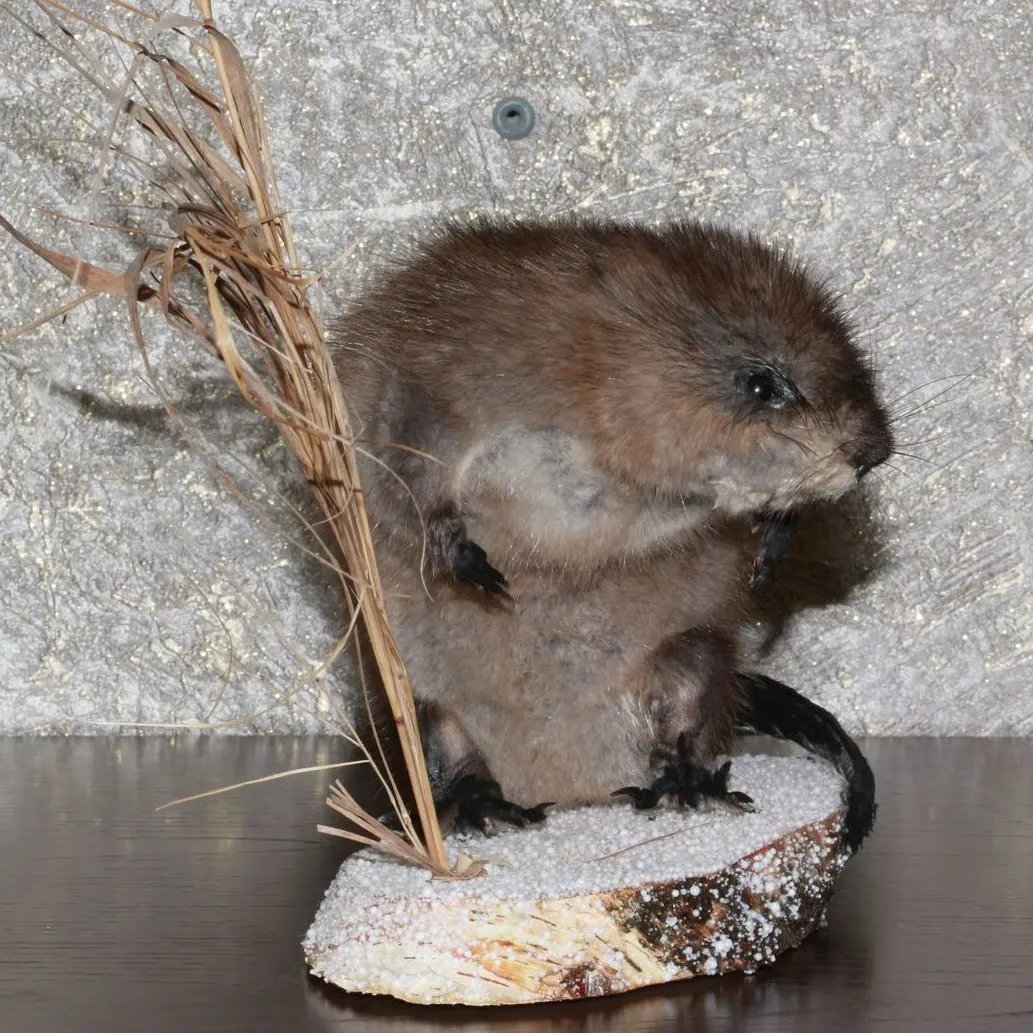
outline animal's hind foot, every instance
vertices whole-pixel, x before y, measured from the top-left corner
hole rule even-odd
[[[504,798],[497,781],[475,775],[466,775],[459,779],[437,803],[439,814],[452,818],[457,828],[476,828],[486,835],[491,835],[499,823],[521,827],[543,821],[546,816],[545,810],[553,803],[542,803],[526,809]]]
[[[648,788],[624,787],[611,795],[630,797],[637,809],[644,810],[655,808],[665,797],[675,798],[680,805],[696,808],[709,799],[728,804],[739,810],[753,811],[753,799],[746,794],[728,789],[728,778],[732,761],[727,761],[715,771],[709,771],[691,761],[685,759],[666,764],[661,774]]]

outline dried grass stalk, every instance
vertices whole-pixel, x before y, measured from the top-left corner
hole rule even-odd
[[[197,34],[219,88],[204,85],[205,74],[50,0],[35,0],[61,37],[61,45],[49,40],[8,7],[9,14],[45,40],[113,104],[114,111],[94,190],[99,186],[117,120],[125,116],[159,150],[164,167],[152,182],[175,198],[171,235],[154,234],[125,272],[114,272],[30,240],[0,215],[0,226],[86,291],[63,310],[101,294],[114,294],[126,300],[130,323],[151,380],[155,383],[141,318],[141,305],[159,309],[169,323],[216,350],[247,403],[275,422],[311,484],[345,564],[341,579],[353,613],[359,616],[390,705],[423,832],[422,842],[386,765],[378,739],[379,773],[403,824],[400,836],[365,812],[338,782],[327,803],[361,829],[361,833],[324,829],[424,865],[440,877],[463,877],[479,870],[467,859],[450,870],[434,809],[408,676],[390,630],[356,466],[355,444],[342,393],[313,300],[314,281],[301,273],[291,229],[280,198],[259,97],[235,44],[215,25],[210,0],[195,0],[201,18],[158,18],[135,9],[162,30]],[[99,63],[61,22],[58,12],[88,25],[131,50],[134,56],[121,87],[105,76]],[[187,273],[199,274],[208,311],[198,310],[182,280]],[[158,72],[162,89],[151,97],[140,78],[147,70]],[[365,748],[366,759],[377,768],[376,758]],[[249,362],[239,343],[258,359]]]

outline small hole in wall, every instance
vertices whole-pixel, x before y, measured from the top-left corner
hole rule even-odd
[[[535,111],[532,105],[522,98],[510,97],[503,100],[496,105],[492,118],[493,127],[504,139],[517,140],[527,137],[533,129],[535,124]]]

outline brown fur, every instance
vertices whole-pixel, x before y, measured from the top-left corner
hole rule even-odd
[[[395,632],[418,697],[433,702],[451,751],[439,778],[441,786],[478,751],[506,794],[519,802],[598,800],[626,784],[646,785],[657,766],[688,741],[693,761],[708,765],[729,743],[736,706],[735,641],[746,612],[748,561],[737,520],[759,511],[839,496],[888,453],[891,435],[867,365],[829,294],[790,259],[753,239],[690,223],[655,231],[614,224],[480,225],[446,231],[372,291],[335,330],[343,383],[370,454],[361,471]],[[475,542],[508,578],[509,605],[456,582],[453,574],[462,542]],[[793,404],[757,409],[748,385],[757,366],[776,366],[793,384]]]
[[[509,581],[513,605],[487,602],[472,588],[443,582],[435,584],[431,600],[407,561],[384,552],[380,568],[390,595],[390,618],[417,695],[448,708],[461,723],[508,797],[527,805],[547,800],[565,804],[601,800],[623,785],[648,783],[655,760],[673,754],[682,731],[699,736],[699,759],[707,761],[728,745],[735,697],[726,680],[733,645],[719,633],[706,632],[707,643],[721,643],[719,657],[702,656],[697,673],[677,660],[683,631],[710,623],[734,630],[744,613],[742,552],[732,544],[713,542],[706,549],[672,555],[660,576],[653,567],[625,568],[587,584],[534,573],[517,574]],[[466,759],[458,747],[449,753],[458,768]]]

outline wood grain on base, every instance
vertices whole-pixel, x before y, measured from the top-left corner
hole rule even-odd
[[[360,910],[342,923],[339,912],[331,939],[318,917],[305,942],[307,961],[315,974],[347,990],[391,995],[414,1003],[510,1004],[565,1000],[616,993],[700,975],[756,969],[802,941],[818,924],[847,858],[840,841],[841,812],[836,811],[785,834],[720,869],[704,873],[589,893],[534,900],[486,899],[481,886],[469,896],[448,899],[379,897],[375,909]],[[337,956],[342,944],[347,944],[347,963]]]

